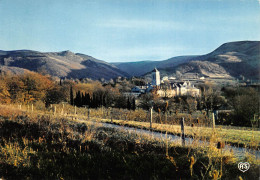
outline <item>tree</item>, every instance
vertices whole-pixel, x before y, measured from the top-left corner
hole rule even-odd
[[[20,79],[23,83],[23,92],[24,92],[26,96],[25,101],[26,103],[30,103],[32,101],[44,100],[46,93],[46,91],[51,89],[55,87],[54,83],[49,77],[36,73],[27,73],[21,76],[20,75]]]
[[[130,98],[128,96],[127,103],[127,109],[130,110],[131,110],[131,105]]]
[[[10,103],[11,101],[10,93],[9,93],[7,84],[5,80],[4,79],[0,79],[0,103]]]
[[[148,93],[150,94],[143,94],[140,99],[140,102],[139,107],[143,109],[148,110],[153,106],[154,97],[153,97],[152,93]]]
[[[85,96],[86,100],[86,105],[90,106],[90,94],[88,92]]]
[[[187,110],[189,114],[191,114],[195,111],[197,110],[197,103],[196,99],[190,96],[188,98],[187,96],[186,102],[187,106]]]
[[[145,86],[146,84],[145,80],[140,78],[134,78],[133,77],[132,82],[135,86]]]
[[[5,79],[8,89],[9,94],[10,92],[10,97],[12,102],[16,102],[20,103],[24,102],[25,98],[24,85],[25,84],[21,81],[19,76],[9,76],[9,77]]]
[[[201,110],[206,110],[208,116],[210,111],[218,110],[220,107],[225,105],[226,104],[226,100],[224,96],[221,96],[221,92],[215,87],[211,85],[207,85],[202,88],[202,95],[201,97],[197,99],[199,104],[198,106],[200,109]]]
[[[57,87],[57,88],[52,89],[47,91],[46,93],[45,100],[45,104],[47,108],[50,104],[57,104],[61,102],[66,100],[66,95],[62,89]]]
[[[259,117],[259,104],[260,96],[258,92],[255,89],[251,88],[245,88],[243,89],[238,89],[236,94],[234,98],[233,99],[233,106],[234,110],[233,115],[233,121],[232,121],[234,125],[243,126],[251,126],[251,120],[253,120],[255,115],[258,115]]]
[[[116,84],[115,88],[116,87],[117,90],[118,88],[119,92],[128,92],[135,86],[132,84],[130,84],[130,82],[126,80],[124,80],[121,82]]]
[[[70,104],[73,105],[74,105],[74,101],[73,92],[72,86],[70,86]]]
[[[93,93],[91,101],[91,107],[93,108],[97,108],[98,106],[97,97],[96,93]]]
[[[126,97],[122,95],[118,95],[115,99],[115,107],[119,108],[123,108],[123,109],[127,108],[127,102]]]
[[[90,97],[89,93],[86,93],[86,91],[84,96],[82,93],[82,105],[85,105],[90,106]]]
[[[133,98],[132,101],[132,110],[135,111],[136,107],[135,98]]]
[[[76,94],[76,96],[74,100],[74,105],[80,107],[82,106],[82,100],[81,93],[79,90]]]
[[[28,73],[26,73],[22,75],[11,75],[7,77],[6,76],[6,81],[8,89],[8,91],[12,100],[12,102],[27,103],[34,102],[39,100],[44,101],[45,96],[47,91],[54,88],[55,86],[54,82],[48,76],[44,76],[40,74],[32,72]]]

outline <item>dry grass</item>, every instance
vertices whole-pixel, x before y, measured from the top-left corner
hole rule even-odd
[[[260,145],[260,131],[244,130],[231,129],[215,128],[215,130],[211,129],[213,128],[205,127],[193,126],[195,127],[188,126],[185,126],[185,134],[192,137],[196,136],[197,138],[204,139],[210,139],[210,136],[211,138],[213,131],[216,135],[217,139],[217,141],[223,141],[229,143],[243,145],[247,147],[254,148],[258,148]],[[171,125],[165,124],[153,123],[152,128],[152,129],[157,131],[166,132],[179,135],[181,134],[181,126],[179,125]],[[150,129],[150,123],[146,122],[129,121],[119,120],[113,120],[114,124],[124,125],[141,128]],[[105,122],[110,122],[110,120],[108,119],[103,119],[100,121]]]
[[[20,110],[15,106],[4,106],[0,105],[0,112],[1,138],[0,169],[0,177],[15,179],[38,179],[40,178],[59,179],[63,178],[68,179],[74,178],[79,179],[135,179],[139,178],[146,179],[171,179],[175,178],[182,179],[202,179],[219,178],[228,179],[240,176],[243,178],[251,179],[259,175],[257,163],[252,159],[247,159],[251,164],[251,171],[247,174],[241,174],[237,169],[237,163],[232,153],[226,152],[216,148],[213,142],[218,141],[218,137],[215,133],[210,138],[211,144],[205,147],[195,141],[189,146],[183,147],[173,142],[169,142],[161,138],[157,138],[132,132],[99,126],[94,122],[87,120],[83,113],[88,111],[83,108],[78,109],[79,114],[65,115],[46,110],[46,112],[35,109],[33,112],[24,110]],[[179,129],[173,125],[155,124],[159,128],[171,130],[178,133]],[[149,123],[132,121],[138,126],[149,125]],[[193,135],[202,127],[193,127]],[[91,120],[98,121],[102,118],[98,117],[94,118],[91,115]],[[63,111],[68,111],[73,112],[73,110],[64,107]],[[115,122],[119,123],[128,122],[115,120]]]
[[[113,118],[113,122],[117,124],[149,129],[150,127],[149,118],[149,114],[143,110],[130,111],[121,109],[113,109],[112,113],[111,110],[103,108],[96,109],[76,108],[71,106],[67,104],[63,105],[61,104],[51,106],[47,110],[43,105],[40,107],[34,106],[33,114],[46,114],[64,117],[83,119],[88,119],[88,113],[91,120],[99,120],[103,122],[111,122],[111,115]],[[223,141],[228,143],[241,145],[246,147],[255,148],[260,148],[260,131],[249,129],[235,129],[231,127],[225,128],[220,126],[215,128],[214,132],[218,138],[218,141]],[[200,124],[192,123],[194,127],[190,126],[191,122],[191,117],[188,118],[189,123],[185,127],[185,134],[192,137],[196,136],[197,138],[204,139],[208,139],[211,137],[213,130],[211,127],[207,127],[201,123],[201,117],[200,120]],[[179,124],[172,124],[173,122],[169,121],[170,124],[161,124],[155,121],[158,117],[155,116],[153,124],[153,130],[174,134],[181,135],[181,128]],[[22,106],[22,109],[19,109],[19,105],[15,105],[13,106],[1,106],[1,108],[6,109],[1,112],[3,116],[16,116],[26,112],[32,112],[32,106]],[[11,107],[17,110],[11,113],[9,112]],[[177,123],[179,118],[176,119]]]
[[[92,109],[88,110],[87,108],[76,108],[71,106],[67,104],[63,105],[59,104],[48,108],[42,107],[43,105],[40,107],[34,106],[34,113],[41,114],[46,114],[65,117],[81,119],[88,119],[88,113],[91,120],[106,122],[111,122],[111,115],[113,118],[113,122],[120,125],[125,125],[140,128],[150,129],[149,115],[146,111],[142,110],[131,111],[120,109],[113,109],[113,111],[105,108]],[[214,134],[218,137],[217,141],[222,141],[228,143],[237,145],[256,149],[260,147],[260,131],[253,130],[249,128],[247,129],[238,129],[230,127],[219,127],[217,126],[214,131]],[[192,117],[187,117],[188,121],[188,125],[185,126],[185,134],[192,137],[196,136],[196,138],[203,139],[209,139],[212,135],[213,129],[202,124],[201,116],[200,119],[200,124],[192,123],[194,127],[190,126]],[[181,128],[179,124],[177,124],[182,114],[180,114],[175,122],[168,120],[170,124],[161,124],[156,120],[159,119],[158,115],[153,118],[153,130],[164,132],[166,132],[177,135],[181,135]],[[3,116],[12,114],[12,116],[16,116],[19,114],[26,112],[32,112],[31,106],[22,106],[22,109],[20,110],[18,105],[13,105],[15,106],[3,106],[0,108],[5,108]],[[9,112],[10,107],[17,109],[13,114]]]

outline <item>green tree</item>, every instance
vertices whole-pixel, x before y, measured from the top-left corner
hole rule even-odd
[[[82,106],[82,100],[81,93],[79,90],[76,94],[76,96],[74,100],[74,105],[80,107]]]
[[[132,110],[135,111],[136,109],[136,101],[134,97],[132,100]]]
[[[131,105],[130,98],[128,96],[127,103],[127,109],[130,110],[131,110]]]
[[[233,100],[233,105],[234,111],[233,115],[234,115],[233,119],[233,123],[234,125],[245,126],[251,126],[251,120],[255,119],[254,118],[254,115],[258,115],[259,117],[259,111],[260,105],[259,107],[260,98],[259,94],[255,89],[251,88],[247,88],[243,89],[239,89]]]
[[[46,93],[45,100],[45,104],[47,108],[50,104],[57,104],[61,102],[66,100],[66,95],[62,89],[57,87],[57,88],[52,89],[47,91]]]

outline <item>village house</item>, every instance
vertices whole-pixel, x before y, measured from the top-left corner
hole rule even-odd
[[[168,98],[178,96],[188,95],[195,96],[199,96],[200,94],[200,90],[190,83],[192,82],[186,81],[181,81],[179,82],[172,78],[171,79],[165,78],[161,81],[160,77],[160,73],[155,67],[152,73],[152,79],[151,83],[145,86],[136,86],[130,90],[132,91],[130,92],[125,92],[124,95],[127,96],[133,96],[137,97],[141,95],[142,94],[148,93],[152,90],[156,90],[155,91],[159,97],[166,97]]]
[[[160,97],[168,97],[168,98],[176,96],[181,96],[185,95],[198,96],[200,95],[200,90],[190,83],[192,82],[183,81],[185,82],[170,82],[166,84],[163,84],[158,88],[157,93]]]

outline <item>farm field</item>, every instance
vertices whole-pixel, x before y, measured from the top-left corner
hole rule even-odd
[[[199,147],[195,145],[183,147],[177,144],[146,136],[112,128],[103,127],[92,121],[100,121],[99,117],[91,117],[88,122],[86,117],[83,123],[79,112],[77,116],[69,115],[63,116],[56,114],[47,113],[36,109],[32,112],[19,109],[13,106],[1,106],[0,111],[1,140],[0,165],[0,176],[4,179],[109,179],[215,179],[219,178],[224,179],[232,179],[237,178],[248,179],[256,179],[259,175],[258,167],[260,163],[253,156],[246,156],[244,161],[250,163],[250,170],[245,173],[240,172],[237,167],[238,160],[233,156],[232,152],[223,152],[213,144],[206,147]],[[121,124],[123,121],[112,120]],[[86,111],[82,108],[77,110],[79,111]],[[216,139],[210,139],[213,141],[219,141]]]

